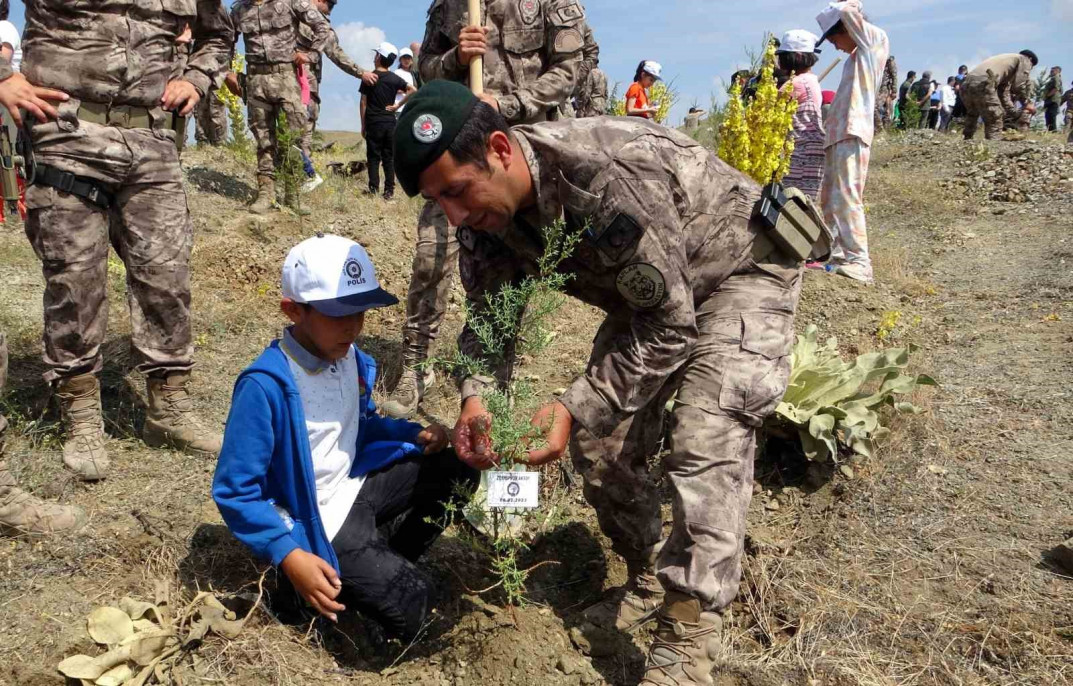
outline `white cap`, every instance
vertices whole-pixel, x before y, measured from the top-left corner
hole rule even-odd
[[[812,53],[819,52],[816,48],[819,37],[809,31],[801,29],[786,31],[780,42],[777,52],[796,53]]]
[[[413,58],[413,53],[411,49],[407,47],[402,49],[397,56],[401,59],[403,57],[408,57]]]
[[[282,296],[295,302],[308,304],[322,314],[332,317],[350,316],[373,308],[398,304],[397,298],[383,290],[380,286],[373,266],[364,247],[353,241],[339,236],[319,234],[300,243],[289,252],[282,270]]]
[[[643,63],[642,70],[659,80],[661,80],[661,76],[662,66],[657,62],[648,60]]]
[[[821,37],[817,43],[817,46],[827,38],[827,34],[841,19],[841,10],[844,5],[844,2],[832,2],[817,15],[816,19],[821,31]]]
[[[375,52],[385,59],[393,59],[399,54],[398,49],[392,44],[385,41],[380,44],[376,49]]]

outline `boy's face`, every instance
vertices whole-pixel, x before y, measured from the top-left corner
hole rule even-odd
[[[322,314],[312,307],[284,299],[281,303],[281,309],[293,323],[292,333],[300,344],[310,352],[323,360],[334,361],[346,356],[351,346],[363,331],[365,312],[343,317],[330,317]]]
[[[848,54],[852,53],[857,47],[856,43],[847,32],[841,32],[830,35],[830,40],[838,50]]]

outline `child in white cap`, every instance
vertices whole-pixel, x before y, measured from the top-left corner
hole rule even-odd
[[[408,641],[424,626],[430,609],[430,584],[414,563],[440,533],[446,507],[462,490],[475,488],[477,474],[450,451],[446,428],[380,417],[371,397],[377,370],[375,361],[356,346],[367,310],[397,304],[397,299],[381,288],[364,247],[340,236],[317,235],[292,248],[283,265],[281,310],[292,323],[237,380],[213,485],[213,496],[229,529],[258,556],[279,567],[292,588],[319,613],[336,622],[338,612],[354,608],[380,621],[392,633]],[[382,537],[377,528],[407,513],[390,538]]]
[[[649,103],[648,91],[656,82],[662,79],[661,75],[662,67],[657,61],[645,60],[638,65],[634,81],[628,89],[625,95],[625,107],[627,116],[634,116],[652,119],[659,110],[659,103]]]
[[[821,197],[825,220],[836,235],[829,264],[835,273],[868,283],[873,282],[873,270],[869,255],[863,197],[874,130],[874,113],[876,94],[889,52],[889,39],[884,31],[865,20],[860,0],[833,2],[816,17],[823,34],[819,42],[830,41],[838,50],[848,54],[841,81],[826,121],[826,157]]]
[[[814,200],[819,200],[825,157],[824,143],[825,139],[821,112],[822,104],[822,94],[819,81],[812,70],[818,59],[817,36],[807,30],[790,30],[783,36],[776,54],[779,68],[787,74],[793,74],[792,84],[794,97],[799,104],[793,118],[795,145],[788,174],[782,179],[785,185],[798,188]]]

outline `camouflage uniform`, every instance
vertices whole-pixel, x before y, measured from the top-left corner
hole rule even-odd
[[[307,109],[307,121],[302,138],[302,148],[307,151],[311,149],[313,136],[319,116],[321,101],[319,89],[323,74],[323,57],[328,57],[335,65],[348,74],[360,79],[366,71],[348,57],[340,45],[336,33],[331,29],[329,37],[320,51],[315,49],[315,32],[304,23],[299,26],[298,50],[308,55],[311,61],[307,68],[311,99]]]
[[[32,84],[66,91],[71,98],[58,106],[60,121],[34,125],[31,132],[37,162],[96,182],[113,197],[108,208],[39,182],[26,189],[26,233],[44,267],[44,357],[47,381],[103,368],[100,349],[106,333],[107,254],[110,242],[126,266],[133,346],[139,358],[138,370],[147,373],[188,369],[193,365],[189,315],[189,263],[192,233],[170,114],[158,106],[178,54],[175,40],[188,22],[194,29],[194,48],[182,76],[204,94],[226,65],[234,32],[219,0],[182,0],[168,4],[169,12],[142,11],[137,0],[111,2],[105,10],[91,0],[32,0],[27,3],[22,72]],[[124,128],[134,117],[151,123],[146,128]],[[87,118],[101,119],[102,111],[112,125],[92,124]]]
[[[217,83],[199,103],[195,111],[195,139],[198,144],[220,145],[226,141],[228,121],[226,104],[217,96],[217,91],[221,84]]]
[[[891,56],[886,63],[876,96],[876,106],[874,116],[874,127],[876,131],[888,128],[893,116],[893,99],[898,93],[898,72],[895,59]]]
[[[566,292],[608,313],[598,334],[585,372],[560,398],[575,420],[570,452],[604,532],[628,562],[644,558],[661,538],[660,494],[645,462],[659,444],[665,403],[677,391],[670,427],[670,451],[663,464],[673,490],[674,527],[656,562],[661,585],[699,599],[703,608],[722,608],[737,592],[747,507],[751,498],[757,429],[782,397],[789,376],[794,314],[801,286],[801,264],[772,251],[766,240],[756,241],[757,226],[750,220],[761,188],[685,135],[645,121],[605,118],[522,126],[514,130],[533,177],[538,206],[516,216],[513,225],[495,235],[459,228],[461,276],[472,308],[481,309],[485,294],[535,271],[543,249],[536,229],[564,216],[569,227],[589,225],[576,252],[559,269],[572,275]],[[468,327],[459,340],[461,352],[479,357],[482,346]],[[461,389],[464,399],[480,393],[489,379],[468,378]]]
[[[583,46],[584,12],[576,0],[482,0],[483,24],[491,28],[488,35],[489,51],[484,57],[484,91],[498,99],[501,113],[510,124],[533,123],[547,120],[548,115],[571,96]],[[420,216],[417,231],[417,243],[407,301],[407,317],[403,331],[404,363],[411,368],[427,358],[430,346],[437,336],[446,308],[458,247],[443,211],[434,203],[427,203]],[[457,43],[461,29],[468,25],[465,0],[435,0],[429,11],[424,40],[419,53],[419,67],[424,83],[439,78],[468,83],[468,68],[458,63]],[[393,399],[383,406],[383,411],[396,416],[406,414]]]
[[[277,154],[276,122],[280,112],[286,113],[288,128],[301,132],[305,131],[307,118],[293,60],[298,45],[300,25],[306,24],[313,33],[308,45],[313,52],[323,49],[331,35],[331,25],[308,0],[238,0],[230,11],[236,31],[244,37],[247,76],[246,87],[249,126],[257,145],[257,172],[260,177],[274,178]],[[308,157],[310,150],[302,149]]]
[[[1031,85],[1032,62],[1027,56],[1011,53],[990,58],[969,72],[962,84],[961,93],[966,112],[964,139],[972,139],[977,128],[979,118],[983,117],[985,125],[985,139],[991,139],[1001,134],[1004,124],[1020,127],[1024,114],[1015,106],[1014,101],[1028,102]]]
[[[595,66],[588,74],[586,87],[582,90],[577,99],[578,106],[576,113],[577,118],[601,116],[607,114],[608,98],[608,87],[607,74]]]

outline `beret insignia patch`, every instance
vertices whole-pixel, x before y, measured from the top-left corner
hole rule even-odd
[[[623,268],[619,273],[616,279],[616,285],[619,292],[627,302],[636,307],[644,309],[651,308],[661,304],[666,293],[666,285],[664,277],[660,271],[652,265],[647,263],[633,263]]]
[[[418,142],[428,144],[434,143],[439,140],[443,132],[443,125],[441,120],[437,116],[430,114],[423,114],[414,121],[412,129],[414,137]]]

